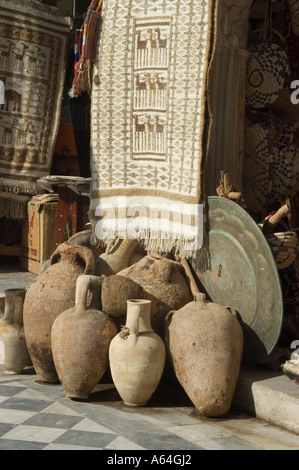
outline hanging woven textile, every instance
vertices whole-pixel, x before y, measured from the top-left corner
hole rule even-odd
[[[59,10],[34,0],[0,0],[0,78],[5,86],[5,103],[0,105],[0,192],[0,217],[21,218],[26,215],[26,197],[14,197],[23,193],[29,195],[37,194],[42,191],[37,182],[38,178],[49,175],[59,123],[59,119],[64,80],[67,48],[70,30],[69,23]],[[21,211],[19,204],[23,204]]]
[[[94,62],[96,52],[95,48],[100,22],[103,0],[92,0],[92,1],[87,11],[84,23],[81,29],[76,31],[74,43],[74,77],[71,89],[69,92],[70,97],[73,98],[78,97],[83,92],[91,93],[92,85],[93,64]]]
[[[208,143],[209,117],[206,100],[208,73],[213,46],[215,2],[207,0],[131,0],[104,0],[101,32],[97,46],[98,55],[95,64],[95,82],[93,86],[92,101],[91,163],[92,179],[90,215],[96,243],[101,243],[111,239],[130,237],[139,239],[147,249],[153,249],[160,252],[173,250],[183,256],[200,248],[200,209],[203,193],[203,172]]]

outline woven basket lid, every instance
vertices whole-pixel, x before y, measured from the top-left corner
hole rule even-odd
[[[265,210],[268,204],[293,195],[299,190],[298,169],[298,148],[294,141],[294,135],[293,126],[286,121],[274,118],[267,122],[257,123],[249,127],[245,133],[244,162],[244,186],[243,190],[246,203],[249,209],[255,212],[260,212]]]
[[[259,212],[264,210],[271,197],[272,189],[273,164],[272,140],[269,130],[257,122],[251,126],[246,130],[245,135],[244,147],[243,186],[244,198],[249,209],[254,212]]]
[[[270,132],[273,140],[273,144],[279,149],[283,150],[291,144],[293,143],[294,139],[294,126],[288,121],[284,119],[277,118],[273,118],[268,120],[266,125]]]
[[[268,106],[276,100],[284,87],[286,77],[289,72],[289,63],[287,54],[281,47],[276,44],[269,42],[262,42],[248,49],[250,54],[247,64],[246,104],[245,105],[256,108],[263,108]]]

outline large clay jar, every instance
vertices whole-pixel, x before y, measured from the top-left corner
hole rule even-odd
[[[132,299],[127,301],[127,313],[126,324],[118,335],[114,337],[110,344],[109,353],[110,368],[112,379],[119,394],[126,405],[131,406],[145,406],[158,386],[164,370],[166,355],[166,348],[164,342],[151,328],[150,317],[151,302],[144,299]]]
[[[171,310],[180,308],[187,303],[192,301],[193,297],[184,274],[184,270],[180,263],[156,254],[148,254],[139,261],[138,263],[119,272],[118,275],[123,275],[133,280],[137,283],[141,285],[150,298],[147,300],[152,300],[153,303],[152,308],[158,311],[167,313]]]
[[[39,274],[33,283],[28,287],[24,303],[24,325],[26,342],[35,371],[40,381],[45,382],[54,383],[59,382],[52,355],[51,342],[51,330],[53,323],[58,315],[68,309],[74,307],[75,303],[76,282],[79,275],[86,274],[92,274],[94,270],[95,260],[94,256],[89,248],[81,246],[72,246],[66,243],[59,245],[57,249],[50,258],[50,265],[46,270]]]
[[[124,276],[114,275],[107,277],[103,280],[101,292],[102,310],[112,317],[125,317],[127,312],[127,300],[132,299],[140,299],[144,298],[144,290],[141,285],[129,278]]]
[[[161,256],[157,254],[149,254],[144,257],[136,264],[117,273],[118,276],[126,276],[142,286],[144,293],[142,297],[151,300],[151,323],[155,331],[162,337],[164,336],[164,322],[166,314],[171,310],[177,310],[193,300],[193,297],[185,276],[184,270],[180,263],[170,259]]]
[[[87,399],[89,395],[101,379],[108,367],[109,362],[108,357],[108,351],[111,340],[119,332],[114,322],[108,315],[101,311],[92,302],[88,308],[87,303],[87,295],[89,291],[97,290],[101,288],[101,280],[98,276],[86,275],[80,275],[77,280],[75,307],[68,310],[60,314],[53,323],[51,334],[52,351],[54,362],[59,379],[68,397],[72,399]]]
[[[25,367],[30,363],[30,358],[25,339],[23,323],[23,305],[26,292],[26,289],[11,288],[4,291],[5,297],[5,304],[4,315],[0,322],[0,339],[4,345],[4,366],[6,374],[20,374]]]
[[[234,394],[239,374],[243,350],[243,331],[237,317],[236,312],[229,308],[207,301],[204,294],[199,293],[195,295],[194,301],[186,305],[178,311],[170,312],[166,319],[167,327],[165,331],[165,340],[168,352],[175,371],[176,377],[199,412],[208,417],[215,417],[225,415],[230,408]]]

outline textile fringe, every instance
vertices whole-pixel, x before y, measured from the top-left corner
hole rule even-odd
[[[6,195],[4,196],[0,193],[0,217],[10,218],[11,219],[25,219],[27,215],[27,204],[30,197],[23,196],[19,196],[13,195],[10,197]]]
[[[188,248],[188,244],[192,245],[192,242],[188,240],[187,241],[181,240],[174,245],[173,240],[161,239],[162,238],[152,239],[145,239],[143,238],[138,240],[139,245],[147,252],[155,252],[161,254],[171,253],[178,259],[186,258],[190,260],[195,268],[201,272],[209,270],[211,266],[210,259],[210,253],[208,247],[203,243],[202,247],[196,251]],[[115,246],[117,245],[118,239],[109,239],[109,237],[105,240],[97,238],[93,229],[91,240],[91,244],[99,248],[105,248]]]

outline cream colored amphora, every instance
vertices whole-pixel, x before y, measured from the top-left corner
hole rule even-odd
[[[166,348],[164,342],[153,330],[150,323],[151,301],[143,299],[132,299],[127,301],[127,313],[126,324],[118,334],[111,340],[109,351],[110,371],[115,386],[124,403],[129,406],[145,406],[158,386],[164,370],[166,355]]]

